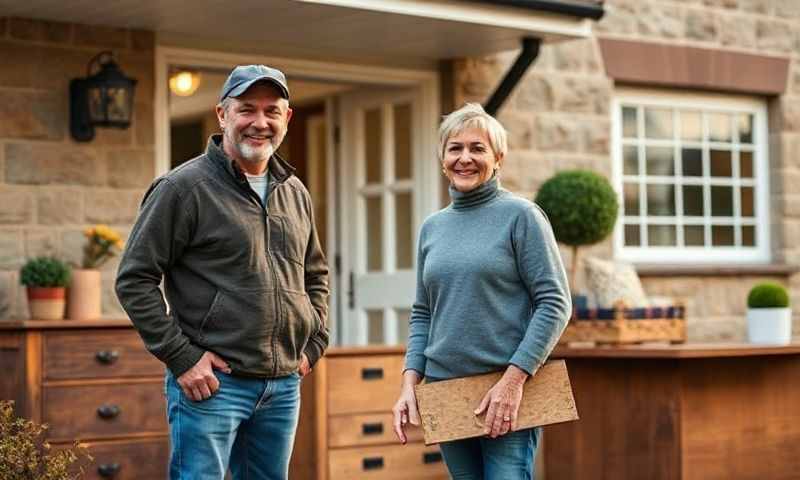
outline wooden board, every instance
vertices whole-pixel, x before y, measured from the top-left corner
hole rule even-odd
[[[418,385],[415,389],[420,412],[426,445],[484,435],[484,414],[477,416],[473,413],[486,393],[502,377],[502,372],[488,374]],[[565,363],[563,360],[548,361],[524,386],[522,403],[518,414],[517,429],[522,429],[577,420],[578,415]]]

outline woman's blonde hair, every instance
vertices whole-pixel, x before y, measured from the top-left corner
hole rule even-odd
[[[504,157],[507,152],[507,133],[504,127],[493,117],[484,111],[482,106],[476,103],[467,103],[462,107],[445,116],[439,128],[439,143],[438,156],[440,163],[443,159],[445,147],[449,138],[460,133],[469,128],[477,128],[487,133],[492,149],[497,157]]]

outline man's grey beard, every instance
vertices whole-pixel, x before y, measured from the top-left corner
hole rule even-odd
[[[265,147],[259,148],[254,148],[241,141],[237,146],[240,153],[243,159],[251,163],[258,163],[269,160],[269,158],[275,153],[275,145],[270,141]]]

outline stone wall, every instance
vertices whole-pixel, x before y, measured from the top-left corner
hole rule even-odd
[[[94,224],[108,224],[126,235],[135,218],[141,196],[154,176],[154,129],[153,124],[154,78],[154,34],[150,32],[0,17],[0,94],[0,318],[25,318],[29,314],[17,272],[25,259],[39,255],[52,255],[79,264],[84,238],[81,231]],[[69,134],[69,80],[86,76],[87,62],[102,50],[112,50],[121,68],[127,75],[137,79],[134,120],[127,130],[98,129],[94,140],[88,143],[76,143]],[[121,316],[122,311],[111,288],[117,263],[113,261],[103,267],[104,292],[103,311],[107,317]]]
[[[558,171],[580,167],[611,176],[610,135],[610,103],[615,87],[614,82],[605,75],[597,39],[601,37],[665,43],[791,58],[787,94],[769,101],[770,159],[771,174],[773,262],[800,267],[800,113],[800,2],[793,0],[605,0],[606,16],[595,26],[592,38],[543,47],[539,57],[497,116],[510,132],[510,151],[501,177],[506,187],[531,199],[543,181]],[[795,306],[795,335],[800,333],[800,275],[753,276],[744,273],[739,276],[690,275],[677,277],[649,276],[642,279],[648,294],[671,296],[687,302],[690,319],[690,337],[695,340],[736,340],[744,337],[744,304],[747,292],[756,281],[768,278],[791,286],[792,301]],[[455,106],[467,101],[484,102],[516,56],[516,51],[484,58],[454,61]],[[613,249],[609,240],[588,250],[590,255],[610,256]],[[564,248],[565,262],[569,262],[568,253]]]

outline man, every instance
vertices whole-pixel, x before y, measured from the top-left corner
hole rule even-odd
[[[299,383],[323,353],[328,344],[327,313],[327,267],[314,224],[310,196],[289,165],[275,153],[284,138],[293,111],[289,108],[289,92],[283,72],[262,65],[236,66],[224,84],[216,110],[222,134],[211,136],[205,153],[157,179],[147,192],[121,261],[116,284],[117,295],[150,352],[167,365],[165,386],[171,440],[170,479],[223,479],[228,466],[235,479],[286,479],[299,412]],[[169,311],[159,288],[162,278]]]

